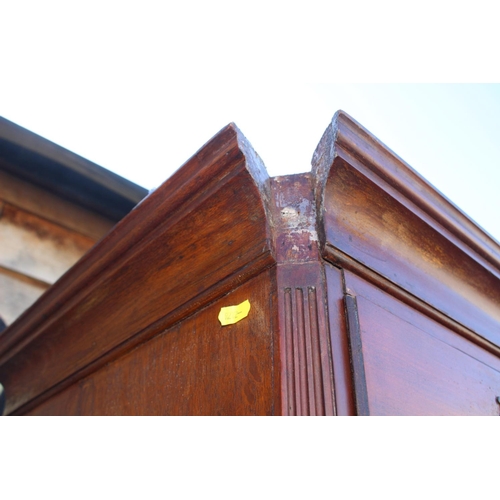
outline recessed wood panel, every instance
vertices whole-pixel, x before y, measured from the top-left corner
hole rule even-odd
[[[273,312],[275,308],[274,270],[268,270],[207,307],[61,392],[31,411],[31,415],[269,415],[280,413],[279,394],[279,366],[275,370],[276,329],[273,323]],[[218,316],[221,307],[238,304],[248,299],[251,305],[249,316],[232,325],[221,326]]]
[[[496,400],[500,393],[500,360],[462,337],[350,273],[346,273],[346,285],[356,294],[370,415],[500,415],[500,406]]]
[[[328,256],[338,249],[350,256],[463,324],[472,328],[489,340],[500,345],[500,289],[498,278],[478,265],[472,258],[453,245],[431,226],[423,222],[419,215],[407,208],[343,161],[338,160],[334,167],[335,173],[326,192],[327,213],[325,219]]]
[[[496,415],[500,414],[500,247],[386,147],[345,114],[339,113],[321,140],[314,157],[312,173],[269,179],[258,156],[233,124],[223,129],[157,190],[148,196],[0,337],[0,381],[6,388],[7,414],[164,415],[273,414],[296,415]],[[218,319],[221,306],[237,305],[248,299],[251,305],[249,316],[232,325],[222,327]]]
[[[324,258],[336,265],[353,269],[360,266],[366,268],[482,337],[490,343],[500,346],[500,246],[391,151],[351,118],[340,111],[321,139],[313,159],[319,220],[318,230]]]

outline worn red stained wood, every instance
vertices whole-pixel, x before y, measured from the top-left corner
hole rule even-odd
[[[496,392],[500,381],[500,247],[387,148],[344,113],[339,113],[316,149],[312,173],[268,179],[260,160],[234,126],[225,128],[167,182],[147,198],[0,339],[0,380],[7,389],[7,411],[20,414],[279,414],[290,415],[415,414],[497,414]],[[248,318],[234,326],[235,337],[214,321],[221,305],[233,305],[248,298],[254,305]],[[134,395],[126,391],[131,385],[141,389]]]
[[[350,416],[356,414],[349,348],[349,342],[348,338],[344,304],[344,292],[343,275],[342,270],[326,262],[324,266],[327,287],[328,305],[328,315],[334,379],[336,410],[336,414],[340,416]]]
[[[341,267],[352,263],[365,267],[385,280],[399,287],[441,313],[483,338],[493,346],[500,346],[500,248],[497,243],[482,232],[470,220],[393,153],[348,116],[339,112],[321,140],[313,159],[319,217],[318,233],[322,242],[322,256]]]
[[[318,240],[316,232],[316,214],[310,174],[300,174],[284,177],[272,178],[272,216],[277,264],[278,313],[280,329],[282,397],[284,415],[334,415],[335,407],[330,343],[328,325],[328,315],[325,278],[318,250]]]
[[[357,298],[364,364],[370,413],[376,415],[498,415],[500,408],[496,399],[500,394],[500,359],[471,342],[353,274],[346,270],[346,285]]]
[[[329,343],[326,298],[322,269],[320,263],[309,262],[295,267],[278,265],[277,275],[278,283],[279,318],[281,338],[282,390],[283,410],[285,415],[334,415],[335,409],[330,348]]]
[[[265,271],[209,305],[72,385],[28,412],[29,415],[269,415],[280,414],[279,383],[279,362],[275,369],[274,350],[277,346],[276,327],[272,323],[276,304],[274,268]],[[248,299],[252,307],[247,317],[233,325],[221,326],[217,316],[221,307],[237,304]]]
[[[142,202],[102,241],[3,334],[0,346],[0,377],[7,393],[7,412],[12,412],[38,397],[46,397],[104,363],[143,340],[151,337],[273,264],[267,220],[268,179],[263,165],[235,126],[231,125],[221,131],[168,180]]]
[[[344,297],[346,319],[349,344],[349,349],[354,397],[357,416],[369,416],[370,412],[368,398],[366,381],[365,366],[359,320],[357,301],[355,296],[347,294]]]

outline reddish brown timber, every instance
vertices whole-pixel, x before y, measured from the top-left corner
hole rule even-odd
[[[167,181],[131,212],[115,229],[0,336],[0,380],[6,391],[8,414],[256,414],[311,415],[396,414],[493,414],[498,411],[497,392],[500,374],[500,246],[388,149],[341,111],[326,131],[313,158],[313,172],[269,179],[258,157],[234,125],[227,126]],[[223,326],[218,318],[221,308],[240,304],[248,300],[252,307],[242,321]]]
[[[266,209],[269,197],[269,180],[260,160],[236,127],[230,124],[216,135],[167,181],[145,199],[13,324],[0,336],[0,378],[6,390],[6,412],[10,413],[30,402],[32,406],[111,360],[124,350],[128,350],[164,330],[275,263],[271,250]]]
[[[30,415],[271,415],[280,414],[279,391],[276,398],[275,389],[279,389],[279,368],[274,386],[275,371],[274,352],[276,326],[273,324],[275,315],[270,312],[275,310],[275,267],[263,272],[206,306],[120,356],[24,413]],[[246,299],[251,301],[251,309],[247,318],[235,324],[222,326],[217,318],[221,307],[240,303]]]
[[[349,346],[351,362],[355,401],[356,405],[356,414],[359,416],[369,416],[369,407],[363,353],[356,297],[348,294],[344,296],[345,304],[345,308],[347,323],[347,328],[349,340]]]
[[[281,357],[282,410],[284,415],[333,415],[335,410],[333,382],[328,322],[328,310],[324,270],[319,256],[316,229],[316,215],[310,174],[299,174],[283,177],[272,178],[273,205],[272,216],[277,264],[277,279]]]
[[[357,302],[360,340],[362,346],[363,364],[370,415],[498,415],[498,405],[496,400],[500,386],[500,359],[476,344],[449,329],[353,273],[345,271],[345,285]]]
[[[339,111],[325,133],[313,157],[313,169],[316,181],[316,200],[319,220],[318,229],[323,257],[339,266],[344,264],[333,256],[342,255],[395,285],[492,344],[500,347],[500,246],[396,155],[345,113]]]

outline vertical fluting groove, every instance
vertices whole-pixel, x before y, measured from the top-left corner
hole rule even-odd
[[[306,355],[305,364],[307,381],[308,397],[307,403],[308,415],[315,416],[316,414],[316,402],[315,404],[316,396],[315,391],[314,370],[313,349],[312,345],[311,332],[310,307],[308,294],[301,287],[301,291],[303,310],[304,332],[304,339],[306,350],[305,349]]]
[[[300,342],[299,337],[300,337],[297,325],[297,317],[296,294],[291,292],[290,291],[292,307],[292,325],[291,336],[293,344],[293,357],[291,361],[295,390],[292,396],[294,399],[295,411],[295,415],[302,415],[301,394],[300,359]]]
[[[287,372],[286,381],[287,379],[287,387],[286,402],[288,415],[296,415],[295,392],[295,380],[294,359],[293,324],[292,297],[291,289],[287,287],[284,292],[285,330],[285,352],[286,360],[285,365]]]
[[[329,374],[328,349],[325,345],[324,335],[320,330],[321,321],[319,315],[324,313],[319,307],[316,286],[306,287],[288,287],[283,289],[284,309],[284,348],[286,385],[283,390],[286,403],[286,411],[288,415],[324,415],[334,413],[331,399],[325,391],[331,391]]]
[[[318,415],[325,415],[324,385],[323,380],[323,369],[321,359],[321,349],[318,316],[318,307],[315,287],[308,287],[309,307],[310,328],[311,336],[312,356],[313,378],[314,382],[315,400],[316,405],[315,412]]]
[[[295,361],[295,367],[296,371],[299,375],[299,388],[297,402],[298,415],[309,415],[309,407],[308,403],[309,397],[308,391],[307,368],[307,360],[305,336],[304,298],[304,296],[302,288],[295,288],[295,308],[296,312],[295,319],[296,319],[295,328],[298,350],[298,355]]]

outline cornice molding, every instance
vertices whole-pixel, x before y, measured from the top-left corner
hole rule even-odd
[[[500,246],[389,149],[343,112],[338,112],[314,152],[312,173],[269,179],[260,158],[233,123],[224,128],[155,191],[145,198],[102,240],[0,336],[0,381],[6,387],[7,413],[22,413],[185,318],[266,269],[273,282],[269,310],[280,338],[280,381],[283,414],[336,414],[336,397],[335,380],[331,338],[342,336],[344,314],[352,314],[347,323],[355,349],[357,331],[354,301],[339,309],[341,273],[328,264],[350,271],[494,354],[500,353]],[[340,397],[342,412],[349,408],[345,389]]]
[[[324,258],[338,265],[345,264],[337,256],[346,255],[359,266],[365,266],[383,279],[393,283],[413,296],[495,345],[500,347],[500,246],[394,153],[345,113],[339,111],[323,136],[313,157],[313,169],[321,251]]]
[[[0,335],[0,378],[7,391],[7,412],[12,412],[55,387],[59,390],[84,372],[97,368],[114,357],[120,349],[128,349],[160,332],[266,268],[274,265],[268,225],[269,180],[263,164],[235,125],[230,124],[219,132],[163,184],[140,203],[97,245],[72,268],[14,323]],[[114,333],[103,338],[100,334],[103,326]]]
[[[475,223],[447,198],[420,175],[408,164],[355,120],[346,113],[340,110],[335,115],[317,147],[312,160],[312,168],[316,181],[316,199],[321,211],[324,206],[323,201],[324,191],[331,166],[337,156],[349,160],[351,155],[355,158],[368,170],[418,207],[444,229],[457,238],[461,243],[466,245],[476,254],[478,261],[483,264],[488,263],[495,274],[500,276],[500,244]]]

